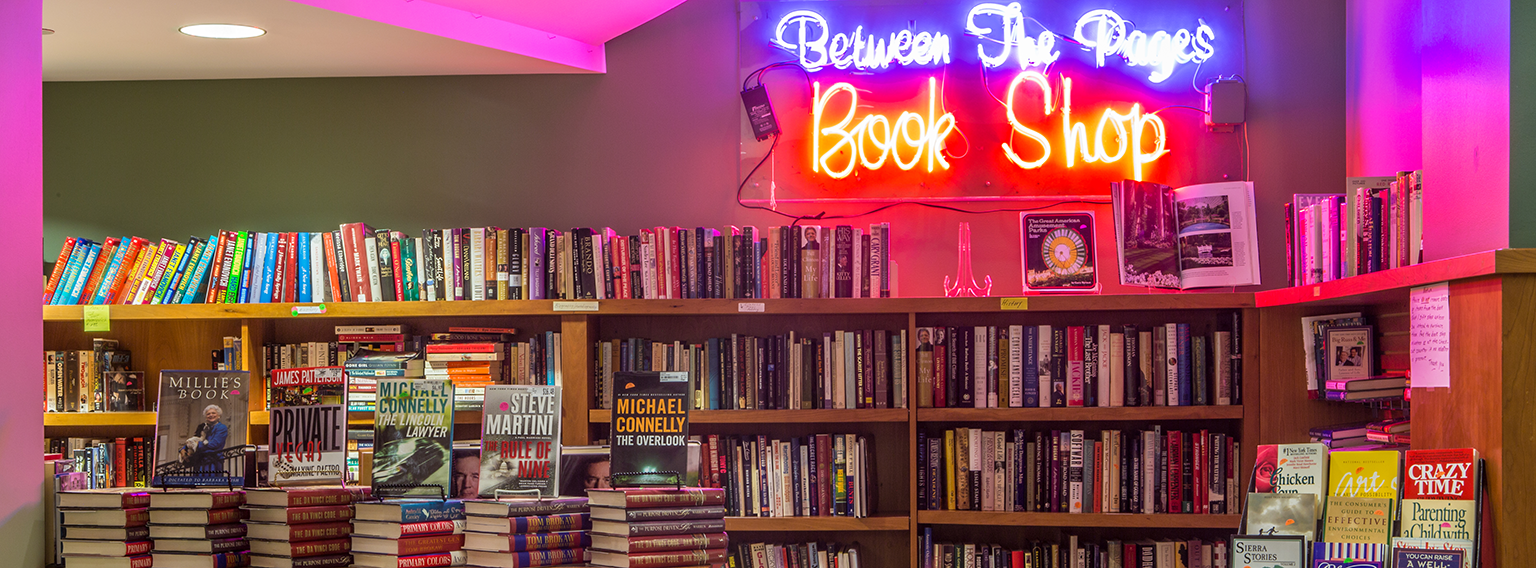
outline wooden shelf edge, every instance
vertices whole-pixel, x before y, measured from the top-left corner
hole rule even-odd
[[[746,315],[871,314],[1001,312],[1001,297],[975,298],[780,299],[600,300],[596,312],[556,311],[554,300],[504,300],[441,302],[326,302],[324,314],[293,315],[294,306],[315,307],[320,303],[141,305],[110,305],[111,318],[121,320],[189,320],[387,318],[410,317],[550,316],[576,314],[609,315],[739,315],[742,303],[763,304],[763,310]],[[1185,309],[1231,309],[1256,307],[1253,293],[1172,292],[1148,294],[1029,295],[1028,311],[1083,311]],[[83,306],[43,306],[44,322],[77,322],[83,319]]]
[[[1053,527],[1120,528],[1221,529],[1236,529],[1240,522],[1242,515],[1178,514],[1063,513],[964,511],[918,511],[918,524]]]
[[[124,412],[72,413],[63,412],[59,413],[44,413],[44,427],[79,426],[154,426],[156,418],[155,412]]]
[[[795,532],[824,531],[907,531],[910,526],[910,516],[877,516],[864,518],[844,517],[726,517],[726,532],[778,531]]]
[[[1439,282],[1502,274],[1536,273],[1536,249],[1498,249],[1432,261],[1406,267],[1375,272],[1313,285],[1301,286],[1257,292],[1254,297],[1258,308],[1351,299]]]
[[[1129,407],[1095,408],[922,408],[917,410],[918,422],[1070,422],[1226,420],[1243,419],[1244,407],[1229,406]]]
[[[727,410],[689,411],[689,423],[702,424],[814,423],[900,423],[909,421],[909,409],[814,409],[810,410]],[[593,409],[588,411],[588,423],[605,424],[611,422],[611,410]]]

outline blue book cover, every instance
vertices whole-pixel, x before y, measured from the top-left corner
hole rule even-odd
[[[184,255],[183,269],[179,270],[176,276],[172,282],[172,286],[165,296],[162,303],[167,304],[180,304],[189,282],[206,245],[199,239],[195,237],[189,239]]]
[[[181,254],[172,260],[176,263],[168,267],[165,276],[162,280],[162,285],[157,289],[152,304],[170,304],[174,298],[181,281],[184,277],[192,255],[196,250],[196,238],[191,238],[186,244],[181,246]]]
[[[248,238],[248,243],[244,257],[241,272],[240,288],[237,297],[237,303],[250,303],[252,299],[251,292],[255,263],[255,254],[257,238],[260,233],[252,232]]]
[[[1178,323],[1177,328],[1177,351],[1178,363],[1177,367],[1179,390],[1178,405],[1183,406],[1192,406],[1192,379],[1190,330],[1188,323]]]
[[[312,292],[310,267],[311,263],[310,252],[310,233],[300,231],[297,235],[296,274],[296,289],[297,301],[301,303],[311,302]]]
[[[1392,566],[1399,568],[1463,568],[1465,564],[1464,558],[1465,552],[1461,550],[1432,550],[1405,548],[1397,548],[1392,550]],[[1326,568],[1353,568],[1353,564],[1335,563],[1329,562]],[[1383,564],[1378,562],[1373,565],[1378,567]],[[1316,565],[1323,568],[1323,562]]]
[[[1348,543],[1314,542],[1313,547],[1313,568],[1384,568],[1388,545],[1372,543]],[[1420,566],[1415,563],[1408,566]]]
[[[273,299],[273,283],[277,266],[278,258],[277,233],[263,233],[263,268],[261,269],[259,303],[271,303]]]
[[[79,266],[75,271],[64,305],[73,305],[79,303],[79,298],[87,281],[88,281],[96,260],[101,250],[101,245],[97,243],[91,243],[90,248],[86,250]]]
[[[97,289],[88,303],[92,305],[101,305],[105,303],[105,299],[111,287],[111,283],[115,281],[117,274],[121,271],[121,267],[132,237],[124,237],[115,251],[103,276],[102,282]]]
[[[1039,406],[1039,370],[1037,362],[1039,358],[1038,349],[1038,326],[1026,325],[1023,329],[1022,351],[1023,405],[1027,408],[1035,408]]]
[[[211,264],[214,253],[218,246],[218,234],[209,236],[205,243],[197,265],[186,288],[186,292],[180,297],[180,303],[185,304],[200,303],[198,301],[205,290],[203,283],[205,278],[211,273]]]
[[[445,500],[429,499],[404,499],[378,502],[359,502],[354,505],[358,512],[360,518],[377,519],[404,524],[456,520],[465,520],[463,501],[454,499]]]
[[[92,243],[86,239],[78,239],[70,256],[63,276],[50,303],[54,305],[67,305],[69,289],[80,271],[80,266]]]
[[[706,345],[706,358],[708,383],[707,388],[708,397],[707,408],[713,410],[720,409],[720,388],[721,384],[720,369],[720,349],[719,338],[709,338]]]

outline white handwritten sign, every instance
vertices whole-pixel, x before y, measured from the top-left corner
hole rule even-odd
[[[1450,387],[1450,345],[1451,325],[1448,282],[1412,288],[1410,298],[1410,346],[1412,387]]]

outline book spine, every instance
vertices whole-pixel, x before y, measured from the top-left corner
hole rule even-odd
[[[79,265],[71,271],[69,284],[66,295],[61,304],[66,305],[72,305],[77,304],[86,282],[89,278],[92,271],[100,254],[102,245],[92,242],[80,259]]]
[[[49,300],[49,304],[54,305],[62,304],[70,282],[72,282],[74,273],[78,272],[80,264],[92,241],[85,239],[74,239],[74,245],[64,263],[64,269],[52,295]]]
[[[146,243],[143,239],[136,237],[131,237],[126,245],[126,249],[122,254],[120,260],[115,267],[109,268],[109,273],[105,278],[104,287],[98,291],[97,298],[93,303],[107,305],[116,304],[121,296],[124,286],[133,267],[140,257]]]
[[[67,270],[70,259],[74,252],[77,241],[76,237],[66,237],[52,268],[43,293],[43,304],[48,305],[52,304],[53,297]]]
[[[78,296],[78,304],[92,304],[97,291],[101,286],[108,268],[121,253],[120,239],[114,238],[106,238],[103,243],[96,259],[90,275],[86,280],[83,288]]]

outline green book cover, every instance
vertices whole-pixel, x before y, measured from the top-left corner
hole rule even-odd
[[[408,495],[446,495],[450,488],[453,411],[453,385],[447,380],[411,379],[379,379],[375,417],[375,450],[372,475],[372,482],[376,491]]]
[[[237,303],[241,283],[245,256],[249,241],[249,231],[239,231],[236,235],[236,244],[232,258],[229,279],[223,303]]]

